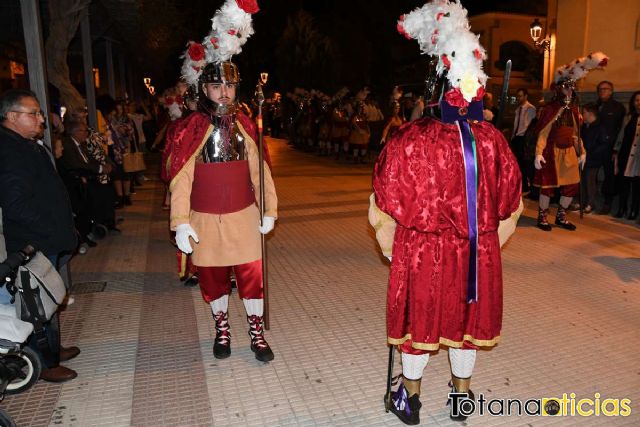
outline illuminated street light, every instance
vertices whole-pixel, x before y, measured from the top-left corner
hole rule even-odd
[[[268,74],[267,72],[264,72],[260,73],[260,82],[262,85],[266,85],[268,78]]]
[[[542,34],[542,26],[538,18],[535,18],[533,22],[531,23],[530,28],[530,35],[533,41],[535,46],[545,51],[550,51],[551,47],[551,40],[547,37],[540,41]]]
[[[151,78],[147,77],[146,76],[143,80],[146,87],[149,88],[151,83]]]

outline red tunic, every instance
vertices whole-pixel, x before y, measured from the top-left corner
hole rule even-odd
[[[521,177],[517,163],[503,135],[491,123],[481,122],[471,124],[477,147],[478,179],[478,302],[467,304],[467,284],[469,249],[463,156],[458,129],[455,124],[446,124],[429,117],[402,126],[384,148],[375,166],[373,184],[377,206],[397,222],[387,299],[387,323],[389,343],[409,345],[418,350],[436,350],[441,344],[458,348],[464,346],[493,346],[499,341],[502,317],[502,273],[499,241],[497,231],[499,221],[507,218],[518,208],[521,196]]]
[[[540,134],[547,126],[551,124],[551,129],[546,139],[546,144],[542,153],[545,160],[540,170],[536,170],[533,183],[536,187],[547,188],[554,188],[564,185],[570,185],[579,183],[578,158],[574,146],[576,133],[581,121],[578,109],[572,105],[571,110],[575,126],[563,125],[553,122],[564,105],[558,101],[553,101],[542,109],[539,121],[536,126],[536,134]]]

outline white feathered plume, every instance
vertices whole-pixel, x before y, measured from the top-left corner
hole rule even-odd
[[[222,7],[216,11],[212,19],[212,30],[203,40],[201,44],[192,41],[188,42],[188,50],[183,54],[184,62],[182,68],[182,77],[191,85],[196,85],[204,67],[210,63],[218,63],[230,60],[232,56],[238,54],[242,51],[242,47],[254,32],[252,25],[252,14],[259,11],[257,0],[226,0]]]
[[[484,48],[480,45],[478,36],[471,33],[467,17],[467,12],[458,2],[446,0],[435,0],[400,17],[397,26],[398,31],[407,38],[417,40],[423,54],[432,55],[438,57],[437,73],[440,77],[447,70],[447,78],[454,89],[458,89],[466,102],[470,102],[473,98],[481,97],[483,92],[482,88],[486,83],[487,77],[482,68],[483,62],[486,56]]]
[[[596,68],[600,68],[606,66],[609,58],[602,52],[593,52],[587,56],[579,58],[568,64],[562,66],[557,69],[554,75],[554,83],[558,83],[565,80],[571,80],[576,81],[584,77],[592,70]]]

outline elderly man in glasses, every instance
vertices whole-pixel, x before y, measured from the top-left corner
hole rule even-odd
[[[18,252],[29,244],[37,248],[59,269],[68,259],[68,255],[78,246],[69,198],[64,185],[57,173],[46,148],[36,143],[35,139],[43,132],[44,118],[35,94],[27,90],[10,90],[0,96],[0,189],[0,204],[7,253]],[[63,382],[77,377],[76,372],[59,364],[78,355],[80,351],[77,347],[65,348],[60,346],[58,315],[56,314],[44,325],[48,343],[48,351],[40,351],[34,337],[28,343],[40,355],[44,368],[40,378],[53,382]],[[0,303],[8,303],[7,289],[3,286],[0,290]]]

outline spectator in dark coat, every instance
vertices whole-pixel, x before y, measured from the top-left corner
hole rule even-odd
[[[598,120],[601,126],[606,130],[607,140],[610,152],[612,151],[623,124],[623,122],[626,112],[624,106],[613,98],[614,88],[612,83],[608,81],[601,81],[597,87],[597,91],[598,99],[597,103],[598,109]],[[614,161],[612,155],[604,161],[603,165],[604,169],[605,179],[602,188],[602,192],[605,198],[603,208],[597,213],[602,214],[609,214],[613,198],[619,191],[614,172]]]
[[[595,104],[588,104],[583,107],[583,113],[584,123],[581,129],[581,136],[587,154],[586,161],[582,177],[583,205],[583,209],[584,213],[590,213],[594,209],[597,192],[597,176],[599,171],[611,157],[611,149],[608,142],[607,129],[598,121],[598,106]]]
[[[0,207],[2,211],[7,253],[17,252],[28,244],[35,246],[55,265],[59,267],[69,258],[67,254],[75,249],[77,242],[69,199],[64,186],[54,167],[50,156],[46,149],[34,140],[43,133],[44,118],[35,94],[26,90],[10,90],[0,96]],[[54,382],[67,381],[77,376],[76,372],[58,364],[73,357],[81,351],[76,347],[60,348],[58,317],[57,313],[45,326],[50,351],[45,355],[40,352],[33,335],[28,344],[40,354],[44,367],[40,378]]]

